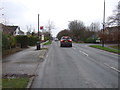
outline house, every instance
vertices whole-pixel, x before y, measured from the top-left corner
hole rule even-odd
[[[3,33],[5,34],[14,35],[12,36],[20,35],[24,35],[24,32],[20,30],[20,27],[18,26],[11,26],[0,24],[0,28]]]
[[[22,30],[21,31],[19,27],[15,32],[15,35],[24,35],[24,32]]]
[[[115,26],[113,27],[106,27],[104,31],[104,35],[103,32],[103,28],[98,34],[98,35],[102,40],[103,38],[106,43],[117,43],[120,39],[120,26]]]
[[[3,31],[2,24],[0,24],[0,31],[2,32]]]

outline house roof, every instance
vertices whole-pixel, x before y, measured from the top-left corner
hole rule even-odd
[[[25,33],[21,30],[19,30],[19,32],[24,34]]]
[[[119,29],[120,29],[120,26],[117,26],[113,27],[107,27],[106,26],[105,31],[115,31]],[[103,31],[103,29],[100,30]]]
[[[14,32],[18,27],[19,26],[9,26],[3,25],[2,29],[3,27],[3,33],[8,34],[13,34]]]
[[[16,33],[20,34],[24,34],[24,33],[22,30],[21,31],[19,26],[13,26],[5,25],[0,23],[0,32],[1,30],[4,34],[15,35]],[[15,31],[18,30],[17,32]]]

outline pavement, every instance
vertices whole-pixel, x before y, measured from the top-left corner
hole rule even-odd
[[[39,64],[42,62],[43,62],[43,60],[48,50],[46,49],[40,50],[36,50],[36,47],[29,47],[29,48],[13,54],[8,56],[4,58],[3,57],[2,68],[2,73],[3,75],[16,74],[24,74],[31,75],[35,75],[37,69]],[[28,84],[27,88],[29,88],[31,84],[34,77],[33,76],[30,80],[30,82]],[[42,47],[46,48],[48,48],[51,46],[49,45],[47,45]]]
[[[118,55],[113,53],[108,52],[90,47],[89,48],[88,44],[76,44],[74,43],[72,48],[66,47],[60,47],[60,43],[58,42],[53,42],[43,62],[39,64],[38,68],[36,73],[37,77],[35,77],[33,82],[31,88],[117,88],[118,86],[118,73],[120,72],[118,69]]]

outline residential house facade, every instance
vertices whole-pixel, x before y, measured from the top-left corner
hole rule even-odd
[[[19,26],[11,26],[0,24],[0,29],[4,34],[8,34],[13,36],[20,35],[24,35],[24,33],[22,30],[21,31]]]
[[[98,35],[101,39],[102,40],[103,40],[107,43],[118,43],[120,40],[120,26],[117,26],[113,27],[106,27],[103,33],[103,28],[98,34]]]

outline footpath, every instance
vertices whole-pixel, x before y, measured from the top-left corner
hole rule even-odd
[[[44,45],[41,50],[36,50],[36,47],[29,47],[29,48],[22,51],[18,52],[6,57],[7,58],[3,58],[2,67],[2,77],[8,77],[15,78],[13,77],[21,75],[26,76],[26,75],[30,76],[30,79],[28,84],[26,88],[30,88],[32,81],[36,75],[35,74],[36,71],[40,63],[43,62],[43,61],[50,46],[51,45]]]

